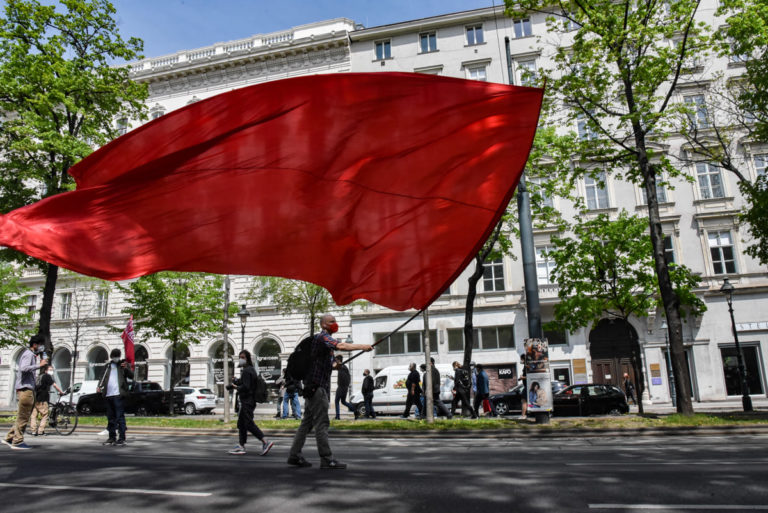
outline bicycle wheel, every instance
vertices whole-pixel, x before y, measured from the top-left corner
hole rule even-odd
[[[72,434],[77,426],[78,422],[78,414],[76,409],[70,405],[57,405],[54,411],[54,415],[53,419],[56,431],[61,435],[66,436]]]

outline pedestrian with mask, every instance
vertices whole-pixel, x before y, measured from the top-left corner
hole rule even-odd
[[[416,364],[412,362],[409,366],[409,373],[405,384],[407,392],[407,397],[405,410],[401,418],[409,418],[411,406],[416,406],[416,411],[415,415],[419,417],[422,410],[420,407],[421,402],[420,398],[422,393],[419,381],[419,374],[416,369]]]
[[[321,331],[312,341],[311,350],[312,362],[305,380],[304,396],[306,399],[305,414],[294,438],[287,464],[299,467],[308,467],[312,464],[303,457],[302,452],[306,437],[310,430],[314,430],[322,469],[345,469],[347,465],[334,459],[328,440],[330,381],[332,369],[332,362],[335,350],[348,351],[358,350],[371,351],[373,346],[366,344],[356,344],[343,342],[331,336],[339,330],[334,315],[327,314],[322,316],[320,321]]]
[[[36,378],[38,371],[48,363],[46,359],[41,359],[38,363],[38,354],[43,352],[45,340],[43,335],[37,334],[30,338],[28,349],[24,350],[19,358],[15,385],[17,404],[17,410],[16,419],[12,427],[3,439],[3,443],[16,450],[27,450],[31,448],[24,441],[24,434],[31,414],[35,405],[35,396]]]
[[[248,432],[252,433],[256,438],[260,440],[262,445],[260,455],[265,456],[273,446],[273,442],[266,440],[263,433],[254,422],[254,410],[256,406],[258,376],[249,351],[244,350],[239,353],[238,366],[242,369],[241,378],[232,380],[234,384],[228,385],[228,391],[236,390],[240,399],[240,406],[237,425],[239,434],[239,445],[227,452],[234,455],[242,455],[246,454],[245,448]]]
[[[476,416],[480,416],[479,408],[489,396],[489,378],[482,365],[478,363],[475,367],[476,371],[476,383],[477,389],[473,404],[473,408]]]
[[[375,419],[376,417],[373,405],[374,382],[369,369],[365,369],[363,374],[364,378],[361,390],[363,396],[365,409],[365,417]]]
[[[437,414],[451,419],[453,415],[452,414],[441,400],[441,380],[440,373],[436,368],[434,358],[430,358],[431,364],[432,392],[434,406]],[[426,384],[426,372],[425,370],[423,382]],[[426,404],[426,398],[425,400],[425,406]],[[424,416],[426,416],[425,412]]]
[[[53,377],[54,371],[53,367],[46,363],[40,370],[40,375],[38,378],[35,391],[35,407],[32,413],[30,430],[33,436],[41,436],[45,435],[45,429],[48,424],[49,414],[50,390],[51,386],[55,387],[60,396],[63,394],[62,390],[55,382]]]
[[[108,439],[102,445],[109,446],[124,446],[126,442],[126,429],[124,402],[123,401],[129,394],[127,379],[133,379],[134,374],[127,366],[125,360],[121,360],[121,350],[115,347],[110,354],[110,360],[96,390],[106,399]]]
[[[477,416],[469,399],[469,394],[471,387],[471,378],[469,372],[463,368],[459,362],[455,361],[453,362],[454,374],[454,397],[451,408],[452,414],[461,402],[461,410],[462,416],[466,410],[470,410],[471,418],[476,418]]]
[[[347,401],[347,399],[351,378],[349,370],[347,366],[343,364],[343,357],[340,355],[336,355],[333,365],[337,372],[337,386],[335,394],[335,419],[340,421],[340,403],[349,409],[349,411],[354,411],[353,405]]]

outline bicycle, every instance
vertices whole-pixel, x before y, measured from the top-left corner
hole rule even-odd
[[[62,402],[59,396],[58,402],[50,404],[49,426],[54,428],[59,435],[66,436],[72,434],[77,427],[79,416],[76,407],[68,403]]]

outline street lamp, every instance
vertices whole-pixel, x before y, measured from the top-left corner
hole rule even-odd
[[[239,316],[241,325],[241,351],[245,350],[244,349],[245,328],[248,318],[251,315],[247,309],[245,304],[242,304],[240,311],[236,314]]]
[[[734,317],[732,305],[732,295],[735,288],[726,277],[720,290],[725,296],[728,304],[732,327],[732,331],[734,338],[737,354],[738,369],[741,385],[743,410],[746,412],[753,411],[751,399],[749,391],[743,357],[738,338]]]
[[[671,399],[673,407],[677,407],[676,389],[676,385],[671,360],[671,349],[669,344],[668,335],[668,326],[665,318],[662,322],[661,329],[664,330],[665,340],[665,344],[667,349],[666,354],[666,361],[668,372],[668,376],[670,391]]]

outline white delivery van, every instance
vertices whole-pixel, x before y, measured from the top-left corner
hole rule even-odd
[[[72,404],[77,405],[80,397],[83,395],[96,393],[99,381],[97,380],[87,380],[87,381],[75,383],[72,388]],[[69,390],[68,388],[62,396],[62,400],[66,402],[69,401]]]
[[[392,414],[403,415],[407,398],[406,381],[409,371],[407,365],[386,367],[378,372],[374,378],[374,388],[373,401],[374,411],[378,414]],[[452,391],[453,387],[453,370],[450,364],[437,364],[436,366],[440,374],[441,380],[441,397],[444,402],[450,403],[453,397]],[[362,416],[364,412],[364,403],[362,394],[359,390],[349,399],[358,415]],[[419,376],[424,375],[419,369]],[[425,384],[421,383],[422,390]],[[450,404],[445,405],[450,408]]]

